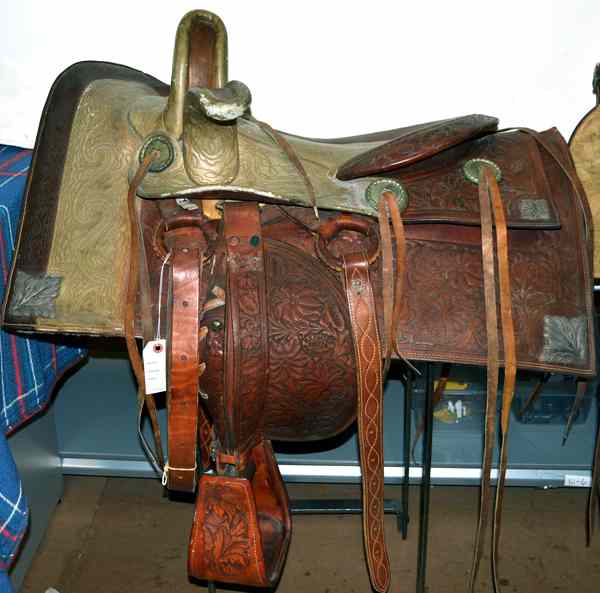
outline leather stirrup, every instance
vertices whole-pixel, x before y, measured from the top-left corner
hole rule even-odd
[[[256,586],[271,587],[277,583],[288,549],[291,532],[291,520],[287,495],[270,443],[264,438],[263,419],[268,367],[267,308],[263,244],[258,206],[254,203],[228,203],[224,205],[223,233],[225,242],[227,275],[225,301],[226,306],[225,383],[223,401],[225,421],[219,432],[220,442],[216,443],[216,475],[202,475],[199,485],[195,517],[190,541],[188,567],[190,575],[199,579]]]

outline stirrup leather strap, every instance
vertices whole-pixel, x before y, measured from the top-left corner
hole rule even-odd
[[[170,350],[168,443],[169,457],[167,480],[167,487],[171,490],[194,492],[196,487],[197,465],[196,467],[198,426],[199,352],[199,317],[201,304],[202,254],[198,249],[177,247],[172,250],[171,267],[172,305]]]
[[[222,452],[242,460],[246,452],[263,439],[264,398],[267,390],[268,354],[267,303],[263,245],[259,209],[256,203],[226,203],[224,209],[224,232],[227,262],[225,370],[224,416],[227,424],[221,445]]]
[[[382,353],[378,329],[373,292],[369,276],[369,267],[366,254],[360,252],[342,257],[346,294],[350,317],[356,362],[358,399],[358,412],[357,416],[362,482],[363,518],[363,535],[365,551],[372,586],[379,593],[387,592],[390,582],[390,566],[385,542],[384,527],[383,491],[384,487],[382,430],[383,420]]]

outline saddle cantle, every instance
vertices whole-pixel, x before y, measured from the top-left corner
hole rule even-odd
[[[391,358],[487,365],[488,403],[481,514],[472,579],[476,572],[490,503],[490,476],[499,367],[505,367],[500,484],[506,471],[508,422],[517,367],[591,377],[595,372],[591,293],[591,227],[587,203],[561,135],[554,129],[539,134],[525,128],[498,132],[496,118],[472,115],[351,138],[319,141],[280,132],[250,115],[251,93],[241,82],[227,80],[227,41],[223,22],[210,12],[194,11],[185,16],[177,30],[171,87],[133,68],[99,62],[81,62],[65,70],[53,84],[43,113],[28,185],[18,244],[3,313],[5,326],[17,330],[125,337],[139,385],[140,415],[145,404],[155,425],[153,396],[147,392],[136,337],[157,354],[166,350],[169,418],[168,461],[164,463],[159,433],[153,459],[169,489],[198,492],[188,568],[192,576],[213,581],[271,587],[278,581],[292,530],[287,497],[269,440],[309,440],[330,437],[357,420],[362,473],[365,552],[373,588],[385,592],[391,576],[383,532],[382,384]],[[502,499],[496,501],[496,523]]]

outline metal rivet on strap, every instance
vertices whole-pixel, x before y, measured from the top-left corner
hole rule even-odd
[[[489,167],[493,172],[496,178],[496,181],[500,182],[502,178],[502,172],[500,168],[497,164],[490,160],[482,158],[474,158],[467,161],[463,166],[463,172],[467,180],[468,180],[475,184],[479,183],[481,172],[484,167]]]
[[[351,283],[351,287],[353,291],[357,293],[359,295],[363,293],[364,287],[363,281],[359,279],[353,279]]]
[[[175,153],[173,145],[170,139],[165,134],[155,134],[146,139],[139,152],[139,159],[141,164],[147,155],[153,151],[157,151],[159,154],[158,158],[153,161],[149,167],[149,172],[156,173],[163,171],[169,167],[173,162]]]
[[[223,327],[223,323],[221,320],[217,319],[213,320],[212,320],[210,324],[211,328],[213,331],[217,331],[221,329]]]
[[[394,179],[384,178],[372,182],[366,189],[366,200],[373,209],[377,209],[381,198],[387,191],[393,195],[397,203],[400,212],[404,211],[408,205],[408,194],[403,185]]]

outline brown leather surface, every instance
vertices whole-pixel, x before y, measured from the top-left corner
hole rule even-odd
[[[498,559],[504,486],[508,461],[508,438],[509,422],[515,386],[516,370],[515,335],[512,313],[512,296],[509,268],[509,246],[505,213],[498,184],[492,170],[486,167],[481,173],[482,177],[479,182],[482,216],[482,252],[486,274],[486,317],[490,325],[496,325],[497,310],[496,288],[499,296],[500,323],[502,330],[505,364],[500,430],[501,440],[500,458],[492,527],[492,574],[495,590],[499,592],[500,582],[498,576]],[[495,445],[496,415],[496,395],[498,372],[498,357],[499,345],[497,332],[493,331],[488,334],[488,389],[486,395],[486,420],[480,510],[469,589],[474,591],[474,584],[483,551],[483,543],[492,501],[490,472],[492,456]],[[489,384],[490,374],[496,384]],[[492,220],[496,231],[492,236]]]
[[[254,203],[225,203],[223,215],[223,232],[227,256],[226,304],[225,311],[225,385],[223,405],[225,413],[225,432],[219,435],[224,452],[238,456],[243,455],[263,438],[264,400],[267,388],[267,374],[269,365],[268,348],[267,301],[262,238],[258,205]]]
[[[197,19],[192,22],[190,33],[190,41],[188,79],[188,87],[214,88],[216,85],[214,78],[215,45],[216,35],[214,27]]]
[[[348,312],[340,279],[310,253],[283,241],[284,237],[289,241],[295,233],[299,244],[312,251],[312,237],[298,234],[297,227],[277,226],[278,241],[266,237],[276,230],[269,226],[263,227],[269,329],[268,354],[268,380],[264,403],[264,430],[267,438],[290,440],[316,440],[333,436],[351,424],[356,414],[356,400],[353,344],[350,336]],[[216,424],[222,427],[223,407],[220,394],[224,393],[223,378],[223,354],[225,347],[225,307],[219,307],[206,313],[205,322],[209,329],[203,356],[208,368],[201,379],[202,388],[210,395],[206,404]],[[222,264],[217,256],[213,284],[223,286]]]
[[[167,487],[172,490],[194,492],[196,485],[196,457],[198,428],[199,350],[199,326],[201,302],[201,286],[203,254],[197,249],[179,246],[171,248],[171,281],[172,287],[170,353],[169,357],[168,424],[168,459]]]
[[[498,184],[490,170],[486,169],[483,173],[489,191],[494,219],[496,243],[501,324],[502,330],[505,363],[500,430],[501,439],[500,462],[498,474],[492,531],[492,573],[496,592],[500,591],[500,580],[498,576],[498,561],[501,527],[501,521],[503,502],[503,497],[508,461],[509,424],[515,387],[516,377],[515,331],[512,313],[512,294],[509,267],[509,253],[508,236],[505,213]]]
[[[252,586],[272,587],[277,583],[287,552],[291,531],[291,519],[286,491],[274,457],[270,443],[262,442],[253,449],[249,459],[256,470],[251,478],[209,475],[204,475],[200,478],[194,519],[190,540],[188,562],[188,571],[191,576],[199,579],[229,583],[241,583]]]
[[[369,574],[373,588],[380,593],[387,591],[390,584],[390,566],[385,542],[383,498],[384,474],[383,447],[383,398],[382,353],[373,294],[369,274],[369,265],[365,252],[343,255],[343,264],[346,294],[351,322],[351,328],[355,352],[358,399],[358,411],[357,415],[363,504],[363,538]]]
[[[559,229],[562,223],[555,201],[560,199],[560,194],[551,189],[548,169],[544,166],[542,151],[535,139],[519,131],[508,131],[502,133],[488,134],[468,142],[463,143],[436,154],[425,160],[406,165],[389,172],[386,176],[395,179],[403,184],[408,194],[408,206],[402,213],[405,224],[420,223],[454,224],[479,226],[480,222],[477,185],[466,178],[462,166],[471,159],[480,158],[493,161],[502,171],[502,178],[499,183],[506,209],[507,224],[510,229]],[[547,208],[543,216],[532,217],[521,206],[522,200],[545,200]]]
[[[475,538],[472,567],[469,581],[468,592],[473,593],[479,566],[484,550],[484,542],[492,504],[491,476],[492,460],[495,442],[497,411],[497,394],[499,374],[499,359],[500,345],[498,331],[497,298],[496,292],[497,286],[495,264],[495,252],[493,228],[492,208],[489,193],[489,179],[484,175],[479,184],[482,241],[481,250],[483,269],[485,313],[486,327],[485,334],[487,341],[487,375],[484,444],[484,449],[481,478],[480,503],[479,515]]]
[[[542,162],[553,194],[562,197],[554,202],[561,225],[560,231],[509,229],[509,241],[511,245],[510,275],[513,280],[513,290],[518,298],[513,298],[513,314],[518,331],[516,337],[517,363],[519,367],[587,375],[596,367],[591,320],[591,280],[589,251],[590,239],[585,230],[591,224],[584,205],[560,165],[572,171],[564,141],[554,129],[539,135],[553,150],[560,163],[544,150],[540,151]],[[471,364],[485,364],[486,359],[484,299],[480,247],[439,240],[427,242],[425,231],[418,240],[410,240],[410,226],[407,222],[407,272],[406,301],[399,328],[399,347],[408,359],[433,360]],[[585,355],[573,364],[562,364],[544,360],[544,318],[547,314],[574,319],[579,318],[587,326]],[[434,299],[423,299],[424,294],[439,296]],[[426,225],[436,236],[435,225]],[[535,275],[529,274],[532,269],[537,270]]]
[[[393,273],[394,282],[394,286],[391,321],[391,333],[387,338],[390,342],[388,346],[390,350],[390,356],[394,351],[397,356],[405,360],[403,355],[398,346],[398,335],[395,330],[399,325],[400,315],[404,298],[404,293],[406,281],[406,270],[407,266],[406,257],[406,234],[404,225],[399,208],[396,202],[388,192],[383,195],[383,200],[380,206],[387,206],[387,211],[391,219],[394,236],[395,256],[395,269]],[[384,226],[383,222],[384,214],[380,207],[379,216],[379,225],[380,229]],[[382,260],[386,259],[385,250],[382,249]],[[383,268],[381,273],[384,274]]]
[[[338,169],[336,176],[342,180],[349,180],[393,171],[398,168],[430,157],[440,152],[465,141],[493,131],[497,129],[498,119],[482,115],[470,115],[423,126],[409,134],[400,134],[389,142],[355,157],[345,163]]]

